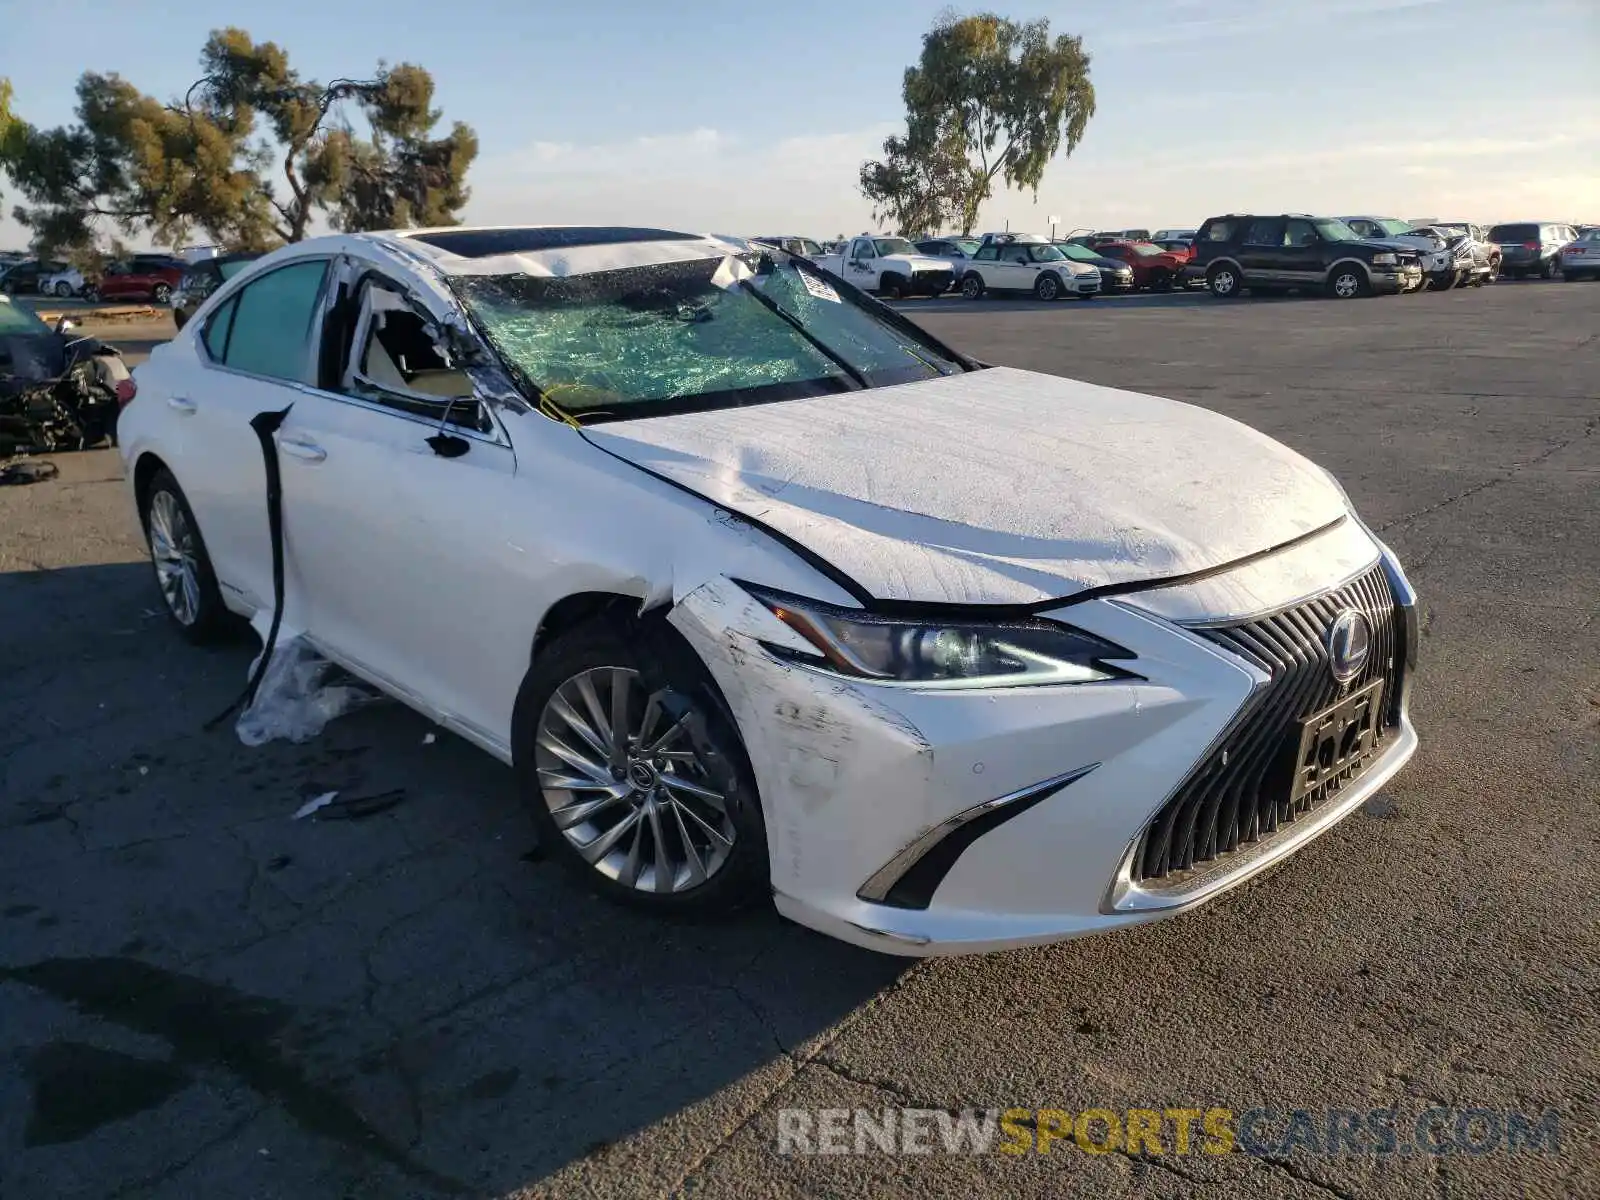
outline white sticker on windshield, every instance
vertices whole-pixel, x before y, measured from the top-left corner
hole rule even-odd
[[[825,281],[802,270],[798,272],[807,291],[814,297],[836,303],[840,303],[840,299],[836,291]]]

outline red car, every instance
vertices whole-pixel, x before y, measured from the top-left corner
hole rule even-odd
[[[129,260],[109,266],[99,280],[86,287],[85,296],[90,299],[149,299],[161,304],[167,304],[188,266],[183,261],[166,255],[137,255]]]
[[[1127,263],[1134,271],[1134,286],[1136,290],[1148,288],[1155,291],[1165,291],[1184,286],[1184,269],[1189,257],[1188,253],[1166,250],[1150,242],[1108,241],[1095,244],[1093,248],[1098,254]]]

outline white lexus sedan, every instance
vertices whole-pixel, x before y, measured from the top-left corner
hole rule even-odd
[[[278,646],[292,636],[513,766],[540,834],[566,865],[603,894],[657,910],[721,910],[766,893],[794,920],[868,948],[915,955],[994,950],[1061,939],[1179,913],[1247,879],[1333,825],[1394,774],[1417,746],[1407,704],[1417,648],[1415,597],[1393,555],[1365,527],[1330,474],[1247,426],[1186,404],[973,361],[827,272],[780,250],[655,229],[545,227],[427,230],[314,238],[259,259],[219,288],[178,336],[140,367],[118,438],[162,594],[179,629],[198,642],[245,614]]]

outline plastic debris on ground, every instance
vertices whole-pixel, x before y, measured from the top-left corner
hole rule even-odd
[[[300,820],[310,816],[333,802],[338,795],[338,791],[330,791],[315,797],[302,804],[293,814],[291,819]]]
[[[59,476],[59,470],[53,462],[23,459],[0,463],[0,486],[15,485],[23,485],[51,480]]]
[[[314,817],[318,820],[354,820],[376,815],[397,806],[407,797],[404,788],[338,800],[339,791],[330,791],[316,796],[303,803],[292,815],[291,819],[296,820]]]
[[[281,739],[300,744],[317,736],[330,721],[362,705],[382,699],[369,689],[349,682],[331,682],[328,678],[337,668],[318,654],[303,638],[295,637],[276,646],[251,704],[239,716],[234,727],[241,742],[250,747]]]

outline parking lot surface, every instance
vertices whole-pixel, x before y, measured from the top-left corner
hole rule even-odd
[[[202,728],[241,688],[254,646],[189,649],[166,626],[113,452],[59,456],[60,479],[0,493],[0,1197],[59,1200],[116,1197],[752,1196],[1559,1197],[1600,1194],[1595,1122],[1600,1088],[1600,868],[1600,287],[1533,283],[1378,301],[1213,301],[1201,295],[1054,304],[933,302],[904,306],[932,330],[983,359],[1201,403],[1258,427],[1336,471],[1367,521],[1399,552],[1423,598],[1422,668],[1413,710],[1424,744],[1410,768],[1364,809],[1281,867],[1191,915],[1128,932],[998,957],[906,963],[830,942],[764,912],[713,925],[659,924],[589,899],[537,854],[505,768],[393,703],[338,719],[313,743],[244,749],[227,728]],[[1471,1153],[1087,1153],[1064,1141],[1047,1154],[778,1156],[780,1109],[884,1108],[1400,1110],[1403,1141],[1411,1115],[1434,1106],[1558,1114],[1559,1147]],[[363,820],[291,820],[307,797],[399,788],[405,802]],[[169,327],[106,330],[141,354]]]

